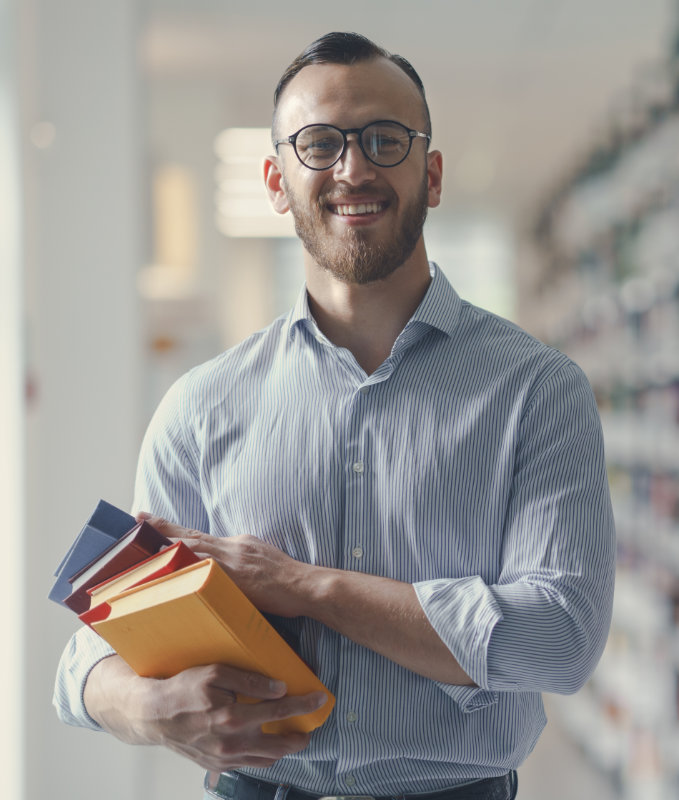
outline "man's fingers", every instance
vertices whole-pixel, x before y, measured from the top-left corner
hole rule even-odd
[[[231,717],[240,716],[250,724],[261,724],[311,713],[324,705],[329,697],[323,692],[315,692],[310,694],[301,696],[288,696],[278,700],[266,700],[256,704],[239,703],[231,707]]]
[[[195,531],[190,531],[183,529],[182,539],[183,543],[195,552],[217,557],[221,555],[222,551],[219,546],[215,544],[215,537]],[[225,539],[219,539],[222,549]],[[175,535],[175,538],[181,538]]]
[[[183,539],[189,537],[195,537],[204,536],[201,532],[194,530],[172,523],[161,517],[152,515],[147,512],[139,512],[136,516],[137,522],[145,521],[161,533],[169,538],[178,539]]]
[[[313,692],[306,695],[292,696],[285,696],[287,689],[285,683],[256,673],[243,671],[221,664],[193,668],[204,673],[200,676],[212,690],[230,694],[228,702],[232,713],[244,717],[247,721],[257,725],[267,722],[310,713],[322,707],[328,701],[328,695],[322,691]],[[258,704],[242,703],[232,705],[233,693],[262,700]]]
[[[259,699],[266,700],[281,698],[285,695],[287,688],[285,683],[257,673],[237,669],[224,664],[215,664],[207,666],[191,668],[185,672],[194,672],[196,680],[205,682],[209,687],[220,692],[235,693]]]

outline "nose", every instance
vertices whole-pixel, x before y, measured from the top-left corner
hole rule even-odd
[[[374,179],[376,175],[375,165],[366,158],[359,144],[356,134],[348,134],[347,139],[347,144],[341,158],[336,163],[333,168],[333,175],[336,181],[354,185],[360,185]]]

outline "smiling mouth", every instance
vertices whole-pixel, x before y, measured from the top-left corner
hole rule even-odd
[[[382,202],[371,202],[369,203],[346,204],[336,205],[330,205],[329,210],[334,214],[344,216],[356,216],[373,214],[377,214],[385,208],[387,204]]]

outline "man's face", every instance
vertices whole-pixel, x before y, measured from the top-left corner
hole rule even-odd
[[[374,165],[363,155],[354,136],[350,136],[344,155],[334,167],[321,171],[310,170],[299,162],[290,144],[279,146],[279,161],[285,198],[294,218],[296,230],[306,250],[316,264],[344,282],[362,284],[385,278],[406,261],[420,241],[428,207],[439,202],[431,196],[429,164],[425,139],[415,139],[408,157],[399,165],[387,168]],[[410,128],[424,130],[424,113],[421,96],[412,82],[395,64],[380,58],[350,66],[329,64],[305,67],[287,86],[280,101],[276,130],[277,139],[290,135],[305,125],[323,123],[343,128],[358,128],[376,120],[395,120]]]

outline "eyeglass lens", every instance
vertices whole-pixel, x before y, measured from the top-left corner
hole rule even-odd
[[[361,136],[361,143],[363,151],[370,160],[381,166],[395,165],[405,158],[410,146],[410,136],[407,129],[398,123],[375,123],[364,129]],[[340,130],[330,126],[320,125],[311,125],[298,133],[295,144],[298,156],[303,163],[311,168],[320,169],[330,166],[340,157],[344,144],[344,136]]]

